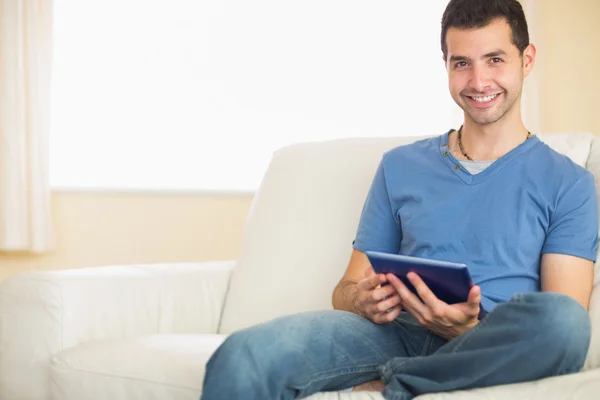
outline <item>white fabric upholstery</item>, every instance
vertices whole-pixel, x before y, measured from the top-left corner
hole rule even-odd
[[[224,340],[226,336],[213,334],[203,335],[174,335],[164,334],[121,339],[92,341],[60,353],[52,359],[51,366],[52,379],[50,388],[52,399],[71,400],[79,400],[89,398],[89,393],[102,393],[102,399],[121,400],[137,399],[152,400],[179,399],[199,400],[203,381],[198,378],[204,375],[206,362],[214,351]]]
[[[316,143],[305,143],[284,148],[275,153],[262,183],[251,212],[237,265],[232,277],[219,333],[227,333],[282,315],[307,310],[331,308],[331,293],[347,265],[363,204],[375,171],[384,151],[399,145],[413,142],[415,137],[378,139],[347,139]],[[276,284],[264,285],[263,276]],[[257,286],[264,292],[260,297],[255,295]],[[291,301],[273,301],[285,298]]]
[[[196,264],[170,264],[147,266],[119,266],[33,273],[8,278],[0,288],[0,399],[15,400],[47,399],[50,358],[66,349],[95,339],[135,337],[139,335],[182,333],[211,334],[216,332],[233,262],[215,262]]]
[[[331,308],[331,292],[347,265],[356,228],[369,185],[383,152],[416,138],[387,138],[383,139],[353,139],[301,144],[282,149],[275,154],[251,210],[240,256],[232,272],[233,262],[88,268],[77,270],[33,273],[12,277],[0,285],[0,399],[17,400],[186,399],[197,399],[200,393],[206,360],[228,333],[281,315],[310,310]],[[459,392],[431,394],[418,397],[427,400],[540,398],[544,399],[589,398],[600,391],[600,296],[598,263],[596,267],[596,286],[590,307],[593,341],[586,364],[587,372],[533,382]],[[540,137],[545,141],[594,173],[597,187],[600,183],[600,140],[588,134],[565,134]],[[382,400],[381,394],[368,392],[348,393],[317,393],[310,400]]]
[[[600,256],[595,265],[594,282],[594,288],[590,302],[589,311],[592,324],[592,338],[586,362],[584,369],[596,368],[600,368]],[[593,173],[596,187],[600,196],[600,139],[596,139],[592,143],[588,160],[585,167]]]
[[[514,400],[518,399],[537,400],[594,400],[600,397],[600,370],[596,369],[591,371],[565,376],[545,379],[539,381],[470,390],[428,394],[417,396],[414,400]],[[336,392],[334,393],[321,393],[311,396],[306,400],[384,400],[383,396],[375,392]]]

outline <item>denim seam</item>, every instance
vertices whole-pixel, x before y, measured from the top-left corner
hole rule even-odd
[[[391,380],[391,376],[393,376],[396,372],[397,374],[397,369],[401,368],[403,366],[407,363],[415,359],[417,357],[412,357],[407,359],[406,359],[399,363],[392,365],[387,368],[384,367],[384,369],[388,369],[387,371],[383,371],[385,375],[389,376],[388,377],[388,380]]]
[[[425,356],[427,353],[433,340],[432,334],[429,332],[428,332],[423,346],[421,350],[420,356]]]
[[[378,372],[378,365],[370,364],[365,366],[340,368],[333,370],[331,370],[325,373],[320,373],[316,375],[311,376],[307,381],[306,385],[297,386],[293,388],[302,390],[308,387],[314,383],[320,381],[329,379],[333,377],[355,373],[374,372]]]

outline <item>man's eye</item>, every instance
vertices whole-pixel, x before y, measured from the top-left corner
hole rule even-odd
[[[492,58],[492,63],[499,63],[503,61],[501,58],[495,57],[496,58]]]
[[[455,65],[456,68],[461,68],[467,65],[467,63],[463,61],[459,62],[458,61]]]

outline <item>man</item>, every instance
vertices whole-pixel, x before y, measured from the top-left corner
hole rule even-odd
[[[410,399],[418,394],[520,382],[579,371],[585,361],[590,339],[590,325],[587,312],[598,240],[598,208],[592,174],[555,152],[526,130],[519,111],[523,81],[534,66],[536,48],[530,44],[523,10],[517,0],[450,0],[443,17],[441,41],[452,97],[465,113],[462,128],[386,152],[376,173],[363,210],[349,266],[333,293],[334,311],[313,312],[281,318],[232,334],[208,362],[202,399],[297,399],[320,391],[353,390],[381,390],[385,399]],[[365,253],[370,250],[467,263],[475,284],[466,303],[449,305],[437,299],[416,274],[408,275],[420,296],[413,295],[395,275],[374,274]],[[482,306],[487,316],[477,319]]]

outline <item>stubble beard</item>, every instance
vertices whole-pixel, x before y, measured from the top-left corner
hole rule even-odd
[[[465,114],[474,122],[479,125],[489,125],[498,121],[511,111],[517,102],[518,96],[514,98],[510,98],[507,91],[503,91],[501,95],[502,97],[500,103],[496,104],[489,109],[483,110],[478,110],[473,108],[468,104],[466,99],[461,98],[461,103],[459,105]]]

